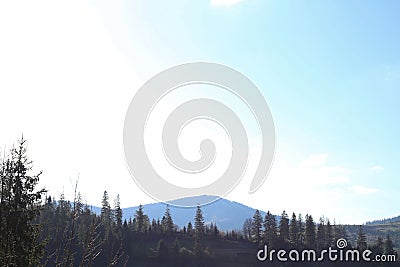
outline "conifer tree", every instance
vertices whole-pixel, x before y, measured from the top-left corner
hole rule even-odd
[[[246,239],[251,241],[252,239],[252,218],[247,218],[244,222],[243,226],[243,230],[244,236]]]
[[[264,225],[264,238],[266,243],[271,247],[275,244],[277,237],[277,227],[276,220],[275,216],[268,211],[265,216]]]
[[[194,249],[196,257],[197,256],[201,256],[203,252],[203,238],[205,231],[204,219],[202,213],[202,211],[200,205],[197,206],[196,214],[194,219],[195,225],[195,245]]]
[[[142,205],[139,205],[138,209],[135,214],[135,219],[136,223],[135,228],[136,231],[142,233],[146,231],[146,217],[148,217],[144,214],[143,207]]]
[[[289,239],[289,221],[287,213],[284,210],[281,215],[281,218],[279,224],[279,234],[282,241],[287,242]]]
[[[299,241],[300,236],[299,225],[295,212],[294,214],[293,212],[289,227],[289,235],[290,241],[293,246],[298,246],[300,243],[300,239]]]
[[[326,225],[326,229],[325,236],[326,234],[325,238],[326,236],[325,245],[327,247],[332,246],[334,244],[333,235],[333,228],[331,224],[329,219],[327,219]]]
[[[41,172],[37,174],[31,174],[32,168],[32,164],[27,155],[27,147],[26,140],[22,138],[18,142],[18,146],[11,149],[10,153],[7,157],[0,160],[0,245],[0,266],[37,266],[43,251],[44,245],[38,241],[40,230],[40,225],[34,224],[34,220],[39,216],[39,212],[41,205],[41,199],[46,191],[43,189],[37,190],[36,187],[38,183]]]
[[[105,190],[103,194],[102,203],[101,214],[101,218],[104,225],[108,228],[111,226],[111,208],[109,202],[109,196],[107,191]]]
[[[384,243],[383,238],[379,236],[374,246],[374,249],[373,249],[376,254],[381,255],[384,253]]]
[[[311,215],[306,215],[305,230],[305,246],[309,249],[315,249],[316,247],[316,239],[315,224]]]
[[[367,245],[366,236],[364,232],[363,227],[361,224],[358,228],[357,236],[357,240],[356,241],[358,250],[363,251],[367,249]]]
[[[299,236],[298,238],[299,244],[299,248],[301,248],[304,243],[304,236],[305,228],[302,215],[300,214],[299,214],[297,219],[298,225]]]
[[[163,232],[169,235],[172,234],[174,227],[174,225],[171,214],[170,213],[170,209],[168,204],[164,215],[161,222],[163,230]]]
[[[394,246],[393,242],[390,237],[388,234],[384,243],[384,251],[386,255],[391,255],[395,254]]]
[[[325,222],[324,218],[321,217],[319,221],[319,223],[317,227],[317,235],[316,239],[317,243],[317,248],[320,250],[324,249],[326,246],[326,235]]]
[[[116,199],[114,201],[114,214],[116,226],[119,231],[122,227],[122,221],[123,213],[120,204],[120,200],[119,193],[116,197]]]
[[[253,239],[256,244],[260,244],[260,243],[262,239],[262,232],[263,220],[260,211],[257,209],[254,214],[253,216],[252,223],[252,233]]]
[[[191,222],[189,222],[187,226],[187,234],[188,236],[192,236],[193,234],[193,226]]]

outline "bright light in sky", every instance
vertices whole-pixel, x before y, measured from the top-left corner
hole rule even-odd
[[[400,38],[398,34],[400,4],[396,2],[378,3],[374,1],[352,2],[347,1],[323,2],[242,1],[236,0],[186,1],[151,1],[139,0],[114,3],[81,1],[56,2],[52,1],[0,2],[0,111],[1,117],[0,148],[5,150],[23,134],[28,139],[30,152],[37,170],[45,170],[41,182],[54,197],[63,192],[70,197],[74,180],[79,176],[79,187],[88,203],[98,205],[106,188],[112,197],[119,193],[124,207],[153,201],[137,187],[129,175],[123,158],[122,133],[125,112],[135,92],[147,79],[168,67],[190,61],[209,61],[228,65],[244,73],[261,89],[269,104],[276,124],[277,152],[271,173],[261,189],[250,196],[248,190],[255,166],[251,166],[242,183],[226,197],[253,207],[278,213],[284,209],[289,212],[312,213],[315,217],[324,216],[346,223],[357,223],[400,215],[394,204],[399,202],[400,127],[398,123],[400,91]],[[195,131],[196,127],[187,131],[180,142],[185,155],[194,156],[189,138]],[[254,132],[250,131],[254,150],[250,162],[256,162],[258,155]],[[225,99],[237,109],[241,107],[231,99]],[[226,162],[227,153],[222,156],[220,169]],[[222,139],[223,135],[215,129],[215,137]],[[222,152],[227,142],[221,144]]]
[[[214,6],[225,6],[223,7],[231,6],[235,5],[243,1],[244,0],[211,0],[211,5]]]

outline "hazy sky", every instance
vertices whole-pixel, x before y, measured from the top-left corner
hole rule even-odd
[[[41,182],[54,197],[63,192],[70,198],[73,181],[79,177],[80,190],[88,204],[100,205],[103,190],[107,189],[112,197],[119,193],[124,207],[153,202],[134,183],[125,165],[122,140],[122,130],[126,110],[137,89],[149,78],[168,67],[191,61],[209,61],[228,65],[247,75],[261,90],[270,106],[276,125],[277,147],[275,161],[270,175],[260,190],[249,196],[248,190],[255,166],[249,166],[249,172],[227,198],[253,207],[278,213],[285,209],[289,212],[310,213],[317,217],[322,215],[346,223],[355,223],[399,215],[400,105],[400,1],[283,1],[241,0],[163,1],[134,1],[78,1],[58,2],[52,1],[0,2],[0,150],[7,150],[23,133],[29,142],[30,154],[35,163],[35,169],[44,171]],[[198,150],[188,138],[198,132],[208,133],[208,125],[197,125],[189,129],[182,143],[183,154],[195,158]],[[222,166],[229,155],[226,143],[215,128],[216,139],[223,142],[220,151]],[[242,114],[240,105],[220,94]],[[252,159],[257,158],[257,143],[254,138]]]

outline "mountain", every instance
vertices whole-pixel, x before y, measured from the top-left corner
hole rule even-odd
[[[221,198],[218,200],[206,205],[202,206],[203,215],[206,223],[216,223],[218,228],[221,230],[241,230],[244,222],[248,218],[254,216],[255,209],[236,202]],[[195,217],[196,207],[190,208],[177,207],[170,205],[170,210],[174,223],[180,227],[187,226],[189,221],[194,222],[193,218]],[[162,203],[143,204],[144,213],[152,220],[153,218],[157,220],[162,218],[168,204]],[[199,197],[187,198],[174,201],[174,203],[204,203],[205,199],[210,198],[210,196],[197,196]],[[135,213],[139,206],[134,206],[136,207],[123,208],[123,219],[129,220],[129,218],[134,218]],[[98,214],[100,213],[100,207],[92,207],[92,211]],[[264,217],[265,213],[266,212],[260,211]]]
[[[241,230],[245,219],[254,216],[255,209],[236,202],[220,198],[219,200],[202,206],[203,215],[206,223],[216,223],[219,229],[224,230]],[[191,208],[170,206],[170,211],[175,224],[176,224],[180,227],[186,226],[190,220],[193,224],[196,210],[196,207]],[[143,205],[144,211],[151,219],[161,219],[165,212],[167,204],[163,203],[155,203]],[[128,220],[131,216],[133,218],[138,207],[123,208],[124,218]],[[188,198],[174,201],[175,203],[184,202],[196,203],[195,199],[203,200],[210,196],[200,196],[198,197],[193,197],[189,199]],[[263,217],[266,213],[261,211]],[[205,201],[196,201],[200,203]]]
[[[393,223],[400,222],[400,216],[395,217],[386,219],[384,219],[371,221],[366,223],[366,225],[373,225],[388,224]]]

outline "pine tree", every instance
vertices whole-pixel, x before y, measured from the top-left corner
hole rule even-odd
[[[287,213],[284,210],[281,215],[281,218],[279,224],[279,232],[281,240],[282,240],[285,242],[287,242],[289,239],[289,221]]]
[[[305,230],[305,246],[309,249],[315,249],[316,247],[316,239],[315,224],[311,215],[306,215]]]
[[[141,205],[139,205],[138,209],[135,214],[135,218],[136,222],[135,229],[137,232],[144,233],[146,230],[146,216],[143,211],[143,206]]]
[[[202,211],[200,205],[197,206],[196,214],[194,219],[195,225],[195,244],[194,251],[196,256],[201,256],[203,253],[203,238],[205,231],[204,219],[202,213]]]
[[[247,218],[244,222],[243,226],[243,230],[244,236],[246,239],[251,241],[252,239],[252,218]]]
[[[161,222],[163,230],[163,232],[169,235],[172,234],[174,228],[174,224],[171,216],[170,211],[169,205],[168,204],[164,215]]]
[[[257,209],[254,214],[253,217],[252,222],[252,233],[253,239],[256,244],[260,244],[262,239],[262,232],[263,220],[260,211]]]
[[[329,219],[327,219],[326,228],[326,238],[325,243],[326,247],[332,246],[334,244],[333,235],[333,229]]]
[[[120,200],[119,193],[114,201],[114,214],[116,226],[118,230],[122,229],[122,220],[123,214],[122,210],[120,206]]]
[[[264,225],[264,239],[267,244],[271,247],[275,244],[277,237],[277,227],[276,220],[275,216],[268,211],[265,216]]]
[[[103,194],[102,203],[101,214],[101,218],[104,225],[108,228],[111,226],[111,208],[109,203],[109,199],[108,192],[105,190]]]
[[[299,245],[300,245],[300,239],[299,241],[300,235],[299,224],[295,213],[293,213],[292,216],[289,227],[289,236],[291,244],[296,247]]]
[[[326,235],[325,222],[324,218],[321,217],[319,221],[319,223],[317,227],[317,238],[316,236],[317,246],[318,250],[321,250],[325,248],[326,246]]]
[[[384,251],[386,255],[391,255],[395,254],[394,246],[393,242],[388,234],[387,237],[384,243]]]
[[[304,243],[304,236],[305,228],[302,215],[300,213],[297,220],[298,224],[299,238],[298,236],[299,243],[298,247],[301,248]]]
[[[187,226],[187,234],[188,236],[192,236],[193,234],[193,226],[191,222],[189,222]]]
[[[367,247],[366,236],[364,232],[363,227],[361,224],[358,229],[357,238],[357,240],[356,241],[358,250],[363,251],[367,249]]]
[[[374,246],[374,252],[378,255],[382,255],[384,252],[384,243],[383,238],[379,236]]]
[[[0,161],[0,240],[0,266],[37,266],[43,252],[44,245],[38,241],[41,226],[34,223],[35,219],[39,216],[41,199],[46,191],[44,189],[36,190],[41,172],[31,176],[32,166],[32,162],[28,159],[26,141],[22,138],[18,142],[17,148],[12,148],[9,155]]]
[[[334,220],[334,226],[333,230],[334,234],[333,233],[334,237],[333,239],[335,247],[336,245],[336,241],[339,239],[344,238],[342,239],[347,239],[347,233],[345,227],[343,225],[337,224]]]

